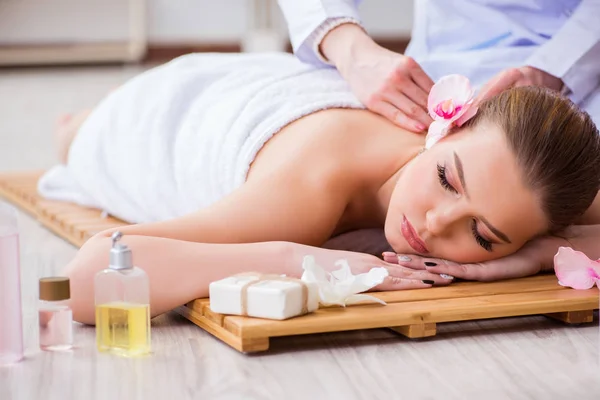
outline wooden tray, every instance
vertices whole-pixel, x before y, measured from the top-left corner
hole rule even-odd
[[[436,324],[445,322],[542,314],[572,324],[593,322],[593,309],[599,309],[599,290],[576,290],[560,287],[554,275],[539,275],[532,277],[490,283],[464,282],[433,289],[374,293],[378,297],[389,304],[385,306],[373,304],[360,306],[323,308],[311,314],[284,321],[277,321],[235,316],[226,316],[211,312],[208,299],[199,299],[177,308],[175,311],[239,351],[244,352],[257,352],[269,349],[269,338],[283,336],[374,328],[389,328],[410,338],[428,337],[436,334]],[[0,195],[29,213],[56,234],[77,246],[81,246],[87,239],[100,230],[126,225],[123,221],[110,217],[103,218],[101,211],[72,204],[41,199],[37,194],[36,187],[41,172],[0,173]]]
[[[103,217],[101,210],[83,207],[75,204],[57,201],[47,200],[40,197],[37,192],[37,182],[44,171],[0,173],[0,196],[22,209],[38,220],[41,224],[59,236],[65,239],[79,248],[91,237],[96,233],[106,229],[127,225],[124,221],[109,216]]]
[[[178,313],[241,352],[254,352],[268,350],[270,337],[375,328],[389,328],[410,338],[421,338],[436,335],[436,323],[515,316],[543,314],[570,324],[593,322],[593,310],[599,306],[599,291],[595,289],[581,291],[560,287],[554,275],[541,275],[532,277],[490,283],[464,282],[445,287],[428,289],[373,293],[377,297],[387,301],[387,305],[363,305],[344,308],[325,308],[308,315],[283,321],[276,321],[234,316],[226,316],[211,312],[208,299],[199,299],[176,309]]]

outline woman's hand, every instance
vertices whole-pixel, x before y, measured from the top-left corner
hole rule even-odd
[[[367,273],[371,269],[377,267],[382,267],[387,269],[389,275],[382,284],[374,288],[374,290],[388,291],[397,290],[427,288],[434,286],[444,286],[452,283],[453,278],[445,278],[436,273],[422,269],[415,269],[388,262],[372,255],[347,251],[339,251],[294,244],[294,264],[301,265],[305,255],[311,255],[315,258],[315,262],[322,267],[331,272],[340,268],[336,263],[339,259],[345,259],[348,263],[353,274]]]
[[[359,26],[352,24],[344,24],[334,29],[326,35],[321,44],[322,53],[335,64],[340,73],[346,80],[357,97],[368,109],[385,117],[402,128],[415,132],[422,132],[426,130],[432,121],[427,111],[427,101],[429,92],[434,83],[412,58],[390,51],[376,44]]]
[[[477,281],[491,281],[524,277],[534,275],[542,271],[553,271],[553,258],[560,246],[571,247],[567,240],[555,237],[543,237],[531,241],[514,254],[498,259],[480,263],[461,264],[446,260],[433,258],[427,258],[415,255],[388,253],[384,253],[384,259],[388,262],[397,262],[399,265],[417,270],[424,270],[436,274],[446,274],[458,278]]]

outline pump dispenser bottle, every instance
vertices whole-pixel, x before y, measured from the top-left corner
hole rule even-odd
[[[117,242],[123,237],[122,233],[117,231],[112,236],[112,247],[110,251],[110,258],[109,267],[96,275],[95,280],[96,332],[98,350],[124,356],[135,356],[147,354],[151,352],[150,331],[149,280],[147,275],[141,268],[133,266],[131,250],[125,245]]]

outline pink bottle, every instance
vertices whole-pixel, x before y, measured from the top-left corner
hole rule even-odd
[[[15,363],[22,359],[24,353],[22,329],[22,319],[20,274],[19,241],[17,218],[17,212],[13,207],[0,201],[0,365]]]

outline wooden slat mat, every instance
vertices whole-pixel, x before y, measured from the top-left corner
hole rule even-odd
[[[82,246],[84,242],[96,233],[106,229],[127,225],[127,223],[109,216],[103,217],[101,210],[84,207],[74,204],[43,199],[37,193],[37,181],[44,171],[34,171],[30,172],[0,173],[0,196],[19,207],[35,218],[48,229],[78,247]]]
[[[436,323],[541,314],[569,323],[583,323],[593,321],[593,310],[599,307],[599,291],[595,289],[578,291],[562,287],[558,284],[554,275],[540,275],[532,277],[491,283],[463,282],[444,287],[430,289],[375,293],[374,295],[386,301],[388,305],[363,305],[344,308],[335,307],[320,309],[312,314],[284,321],[275,321],[217,314],[210,311],[209,299],[198,299],[176,309],[178,313],[239,351],[244,352],[254,352],[268,350],[270,337],[375,328],[388,328],[412,338],[428,337],[436,334]],[[0,195],[29,213],[52,231],[75,245],[80,246],[95,233],[108,228],[126,225],[123,221],[110,217],[103,218],[101,211],[66,203],[41,199],[36,193],[37,181],[42,172],[0,173]]]
[[[436,335],[436,323],[540,314],[571,324],[593,322],[593,310],[598,308],[600,292],[596,289],[580,291],[559,286],[554,275],[541,275],[532,277],[488,283],[464,282],[438,288],[379,293],[373,294],[389,303],[383,306],[377,304],[354,306],[343,308],[322,308],[311,314],[284,321],[275,321],[217,314],[212,312],[208,299],[196,300],[176,309],[177,312],[239,351],[244,352],[255,352],[268,350],[270,337],[375,328],[389,328],[410,338],[422,338]]]

